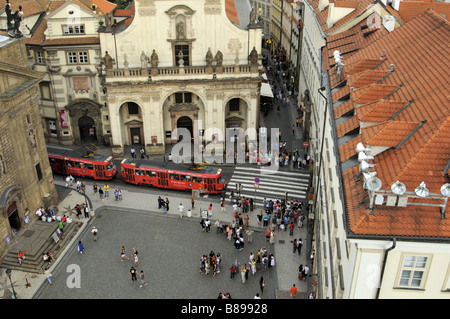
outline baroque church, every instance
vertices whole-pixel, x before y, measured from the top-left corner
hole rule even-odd
[[[107,15],[99,30],[101,49],[104,55],[101,79],[108,107],[113,155],[117,157],[123,156],[124,146],[136,144],[144,145],[147,154],[164,154],[166,145],[178,143],[179,139],[176,129],[183,128],[188,131],[192,141],[202,145],[211,141],[224,142],[226,128],[257,129],[259,124],[259,103],[261,78],[261,49],[262,29],[253,10],[249,16],[249,24],[244,27],[231,21],[227,15],[225,0],[193,0],[188,2],[148,0],[135,0],[132,6],[134,13],[130,18],[117,22],[112,15]]]

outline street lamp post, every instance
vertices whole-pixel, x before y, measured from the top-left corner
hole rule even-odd
[[[12,292],[14,299],[17,299],[17,295],[14,289],[14,287],[11,280],[11,269],[7,268],[5,271],[6,274],[9,279],[12,291]]]

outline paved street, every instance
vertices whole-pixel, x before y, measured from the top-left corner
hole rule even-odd
[[[274,298],[274,290],[276,286],[276,268],[269,271],[258,271],[256,277],[249,276],[249,281],[242,285],[240,275],[230,281],[228,268],[236,258],[242,263],[247,262],[249,253],[267,245],[262,231],[255,234],[253,243],[249,243],[242,251],[236,251],[232,243],[222,234],[217,234],[214,228],[210,233],[202,232],[197,219],[180,219],[176,216],[171,216],[149,213],[140,213],[121,211],[103,210],[96,219],[95,225],[100,231],[99,240],[94,242],[90,233],[85,233],[81,238],[87,251],[80,255],[75,246],[70,250],[67,257],[53,276],[53,286],[47,285],[38,298],[69,298],[117,298],[132,299],[139,298],[190,299],[203,298],[208,299],[217,297],[220,292],[229,292],[233,298],[253,298],[255,293],[259,291],[258,281],[261,275],[265,277],[267,282],[265,298]],[[132,247],[139,251],[140,266],[136,267],[138,271],[143,270],[150,285],[140,288],[139,283],[131,281],[129,271],[133,263],[130,259],[121,263],[120,250],[122,245],[126,247],[127,255],[131,256]],[[199,259],[204,254],[209,255],[211,250],[223,256],[223,270],[215,277],[199,274]],[[67,288],[66,281],[71,273],[67,272],[69,265],[79,265],[81,274],[81,289]]]

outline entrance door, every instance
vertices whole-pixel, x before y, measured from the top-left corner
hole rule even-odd
[[[166,172],[158,172],[159,180],[159,185],[163,187],[167,187],[168,185],[168,173]]]
[[[214,191],[215,187],[215,179],[213,178],[204,178],[204,188],[208,193]]]
[[[16,233],[21,227],[21,223],[20,221],[18,212],[16,202],[13,202],[8,208],[7,212],[8,218],[9,223],[12,230]]]
[[[78,123],[79,128],[80,132],[80,142],[83,143],[89,143],[96,142],[97,140],[95,122],[91,117],[87,116],[83,116],[79,118]]]
[[[102,179],[104,178],[106,174],[105,170],[105,166],[103,165],[94,165],[94,167],[96,178]]]
[[[134,128],[130,128],[131,144],[141,144],[141,128],[139,127],[132,127]]]
[[[191,118],[190,118],[187,116],[181,116],[177,121],[177,128],[184,128],[188,130],[189,131],[191,140],[194,138],[193,133],[193,124]],[[184,138],[181,135],[178,141],[180,141]]]

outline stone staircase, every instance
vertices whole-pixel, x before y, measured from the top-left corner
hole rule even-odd
[[[33,273],[42,273],[49,264],[43,258],[44,253],[51,251],[56,261],[59,258],[66,247],[78,233],[83,225],[82,222],[73,221],[64,225],[64,236],[58,236],[59,240],[55,241],[54,237],[59,224],[55,222],[49,223],[43,222],[37,220],[25,230],[19,233],[11,243],[11,247],[4,257],[0,265],[1,268],[8,268],[12,270],[16,270]],[[17,259],[17,255],[20,250],[25,253],[25,260],[20,266]]]

